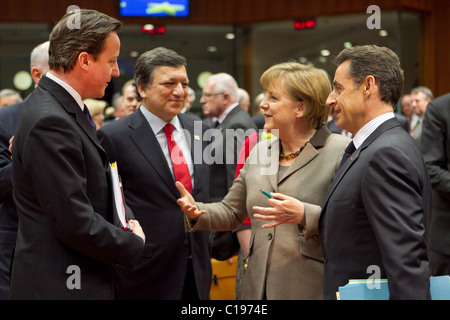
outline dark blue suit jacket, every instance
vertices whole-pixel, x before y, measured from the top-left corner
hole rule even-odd
[[[0,299],[4,300],[8,298],[9,290],[10,271],[14,248],[17,235],[18,220],[16,207],[12,195],[12,183],[11,179],[12,163],[11,154],[9,151],[9,140],[15,134],[17,123],[25,101],[24,101],[0,109]]]
[[[126,202],[143,228],[146,235],[146,242],[143,256],[137,267],[130,271],[117,271],[116,293],[119,299],[145,299],[158,300],[165,299],[180,300],[188,264],[188,257],[192,255],[192,261],[199,298],[208,300],[212,276],[209,237],[209,232],[205,231],[189,233],[185,232],[185,216],[176,202],[180,195],[166,160],[156,137],[140,109],[132,114],[98,130],[99,138],[111,161],[116,161],[122,180]],[[207,143],[202,139],[204,132],[208,127],[200,121],[194,121],[189,115],[178,114],[182,127],[189,132],[191,140],[191,155],[194,162],[194,187],[192,194],[196,200],[208,202],[209,198],[208,166],[203,161],[202,155]]]
[[[427,250],[425,240],[426,220],[430,215],[431,189],[426,167],[420,151],[412,138],[400,125],[396,118],[385,122],[373,132],[351,156],[336,175],[325,198],[319,223],[319,231],[325,259],[324,272],[324,299],[335,299],[339,286],[344,286],[351,279],[366,279],[373,275],[373,270],[379,271],[379,277],[388,279],[391,299],[430,299]]]
[[[37,86],[25,103],[21,113],[13,144],[13,167],[12,171],[13,193],[20,222],[18,231],[11,277],[10,299],[114,299],[113,267],[132,267],[141,255],[144,247],[142,239],[133,234],[113,225],[112,195],[109,181],[107,157],[98,140],[92,127],[73,97],[61,86],[44,75]],[[78,266],[81,288],[75,289],[67,285],[70,274],[68,269],[72,266]]]

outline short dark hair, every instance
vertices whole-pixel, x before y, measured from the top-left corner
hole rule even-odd
[[[367,45],[363,46],[357,46],[344,49],[335,59],[337,66],[350,59],[349,73],[358,88],[366,78],[368,76],[372,75],[378,83],[381,91],[381,100],[392,105],[394,107],[401,97],[404,83],[404,77],[397,54],[390,49],[385,47],[379,47],[375,45]]]
[[[80,53],[85,52],[93,55],[96,60],[104,48],[105,41],[111,32],[116,32],[121,28],[122,23],[116,19],[94,10],[81,9],[69,12],[57,23],[50,34],[49,57],[49,66],[51,70],[62,70],[66,73],[71,71],[74,67]],[[74,20],[78,23],[75,25],[71,24]]]
[[[183,66],[187,67],[187,63],[185,58],[173,50],[162,47],[158,47],[142,54],[138,57],[135,67],[134,82],[136,86],[140,85],[144,88],[147,88],[152,82],[155,68],[161,66],[178,67]],[[139,93],[138,94],[138,98],[140,98]]]

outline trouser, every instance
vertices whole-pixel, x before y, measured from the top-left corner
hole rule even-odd
[[[429,255],[429,261],[431,272],[433,276],[450,275],[450,255],[446,255],[432,250],[430,250]]]

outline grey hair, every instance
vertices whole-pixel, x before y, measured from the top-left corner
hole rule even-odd
[[[431,100],[433,100],[434,99],[432,91],[428,88],[424,86],[418,86],[420,87],[416,87],[411,90],[411,93],[417,93],[422,92],[425,96]]]
[[[33,49],[30,56],[30,69],[34,68],[35,67],[42,71],[42,73],[46,73],[49,69],[48,61],[49,59],[49,41],[40,44]]]
[[[239,88],[236,81],[230,74],[226,73],[218,73],[213,75],[208,78],[208,82],[212,81],[215,85],[215,93],[228,93],[232,102],[238,102],[239,100],[239,95],[238,88]]]

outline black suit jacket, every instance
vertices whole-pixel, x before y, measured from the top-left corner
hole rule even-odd
[[[119,299],[180,299],[188,265],[188,258],[191,254],[197,288],[200,299],[208,299],[211,281],[211,263],[209,251],[209,232],[186,233],[184,223],[185,217],[176,201],[180,196],[166,160],[156,137],[139,108],[136,112],[104,127],[98,132],[100,140],[112,161],[116,161],[122,180],[126,201],[143,227],[146,237],[146,241],[144,254],[137,267],[128,272],[117,271],[117,293]],[[208,167],[203,161],[202,153],[207,144],[202,138],[207,127],[200,121],[195,121],[188,115],[178,114],[182,127],[189,132],[191,140],[191,155],[194,162],[194,188],[192,194],[197,201],[209,201]]]
[[[10,273],[13,254],[17,234],[18,222],[17,212],[12,193],[12,183],[11,179],[12,165],[11,154],[9,150],[9,140],[15,133],[18,119],[23,107],[24,101],[0,109],[0,257],[0,300],[8,299],[9,291]]]
[[[102,148],[91,126],[73,97],[61,86],[44,76],[23,107],[13,144],[13,193],[20,221],[12,272],[10,298],[17,299],[114,299],[114,291],[112,266],[123,267],[132,267],[141,255],[144,245],[142,239],[131,233],[113,225],[112,197],[108,180],[106,154]],[[79,290],[67,284],[76,283],[72,269],[78,267]]]
[[[241,148],[246,138],[252,133],[258,130],[256,125],[248,113],[238,105],[233,109],[217,127],[221,134],[218,139],[214,139],[210,146],[210,151],[207,155],[212,155],[212,159],[208,160],[211,164],[210,169],[210,190],[211,202],[221,201],[228,191],[234,180],[236,172],[237,162]]]
[[[450,94],[447,94],[434,100],[428,104],[423,122],[422,131],[421,148],[426,162],[430,177],[433,192],[432,205],[432,213],[430,222],[429,245],[431,249],[445,255],[450,255],[450,238],[449,234],[450,228],[450,174],[449,170],[450,166]]]
[[[349,279],[366,279],[373,276],[374,269],[378,272],[380,277],[388,279],[391,299],[430,299],[427,251],[425,243],[425,221],[430,211],[430,186],[427,171],[421,154],[415,142],[394,118],[385,122],[371,134],[337,173],[325,198],[319,224],[320,236],[325,259],[324,276],[324,299],[335,299],[339,286],[346,285]]]

